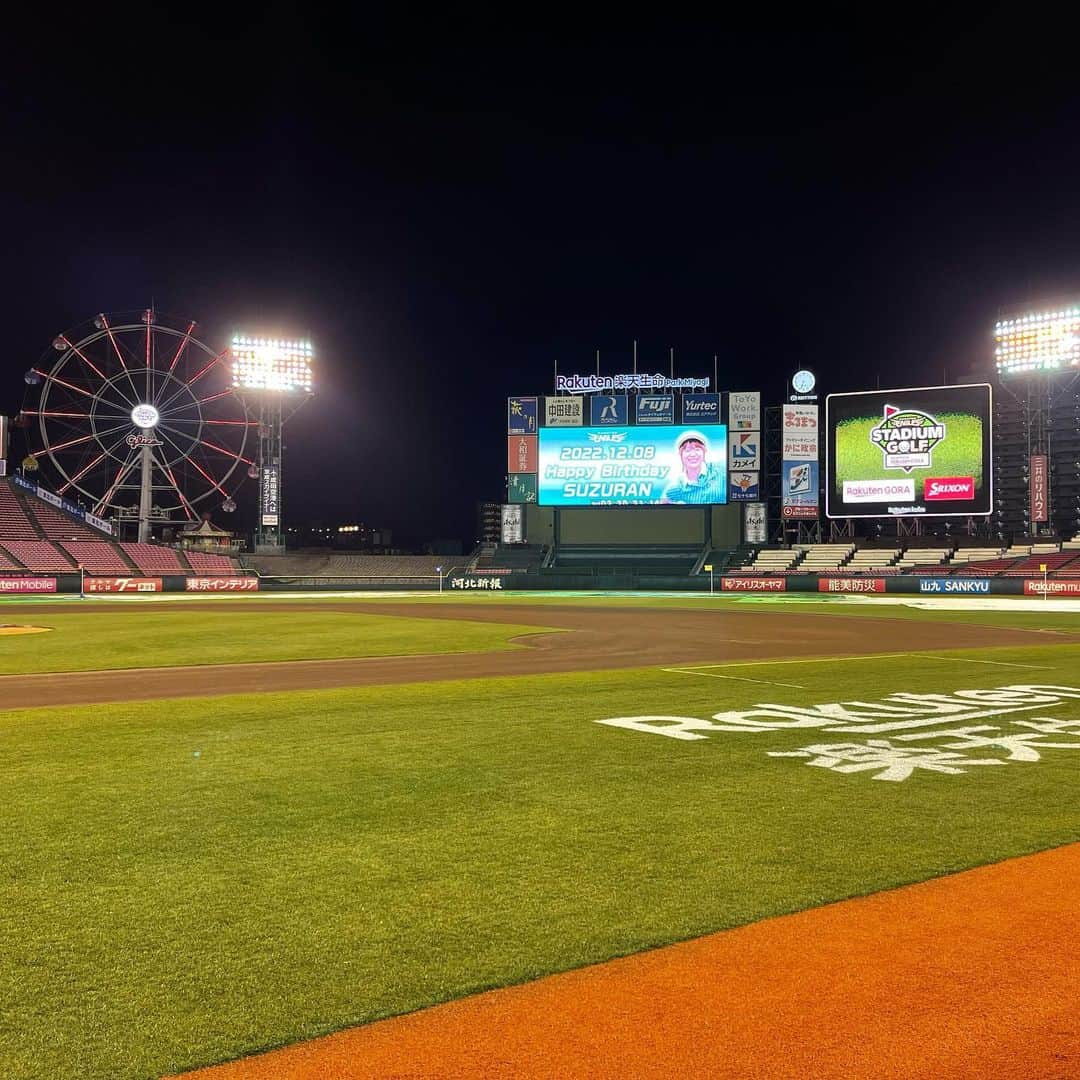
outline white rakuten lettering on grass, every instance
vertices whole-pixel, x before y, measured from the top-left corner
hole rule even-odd
[[[871,738],[863,742],[817,743],[790,751],[767,751],[770,757],[803,759],[811,766],[829,769],[840,774],[874,772],[873,780],[902,781],[922,770],[950,775],[963,774],[968,767],[1039,761],[1043,750],[1080,750],[1080,719],[1058,719],[1042,716],[1007,721],[1010,730],[991,724],[970,725],[969,721],[1033,712],[1080,700],[1080,687],[1016,684],[985,690],[958,690],[950,694],[894,693],[877,702],[850,701],[804,706],[758,704],[749,709],[716,713],[710,718],[656,715],[602,719],[596,723],[688,741],[704,739],[715,733],[759,734],[784,730],[814,728],[842,734],[889,735],[893,738]],[[975,750],[1006,751],[1006,757],[982,757],[969,753]],[[916,747],[907,744],[939,740],[941,745]]]
[[[914,479],[900,480],[843,481],[843,498],[846,503],[876,503],[892,501],[915,500],[915,483]]]

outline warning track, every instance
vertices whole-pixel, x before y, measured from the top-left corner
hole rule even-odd
[[[745,611],[514,605],[364,603],[322,602],[259,605],[258,612],[333,611],[356,615],[373,614],[430,619],[542,625],[551,629],[517,639],[518,648],[494,652],[297,661],[162,668],[151,666],[118,670],[0,676],[0,693],[5,708],[318,689],[625,668],[903,652],[1032,645],[1030,631],[967,624],[801,613],[794,611]],[[1039,644],[1080,643],[1080,633],[1039,636]],[[229,602],[216,601],[204,605],[184,604],[185,611],[201,608],[218,614]],[[86,611],[78,605],[58,605],[50,610]],[[251,611],[241,600],[234,606]]]

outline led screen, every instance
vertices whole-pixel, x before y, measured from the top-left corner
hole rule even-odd
[[[828,395],[826,406],[827,453],[826,514],[831,518],[988,515],[991,511],[991,391],[989,385],[979,384]]]
[[[664,425],[630,428],[541,428],[539,432],[539,504],[553,506],[674,505],[703,505],[727,503],[727,425],[713,424],[693,427]]]

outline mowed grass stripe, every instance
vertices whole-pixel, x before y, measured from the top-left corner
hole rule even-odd
[[[688,743],[596,724],[604,717],[649,714],[701,716],[766,701],[791,704],[877,697],[894,690],[947,691],[1017,682],[1075,683],[1080,646],[986,651],[987,658],[1049,668],[1035,673],[890,657],[867,663],[807,665],[799,670],[800,689],[676,677],[656,669],[0,713],[5,798],[0,811],[0,1074],[15,1077],[148,1077],[229,1058],[465,995],[783,913],[1080,839],[1080,814],[1073,796],[1080,773],[1080,753],[1048,750],[1042,761],[882,784],[767,755],[816,740],[814,731],[719,735]],[[1050,714],[1080,719],[1079,701]]]
[[[189,611],[148,606],[121,611],[51,612],[44,606],[30,614],[0,613],[4,622],[21,622],[50,627],[50,633],[0,638],[0,674],[17,674],[280,661],[489,651],[515,648],[511,638],[546,631],[542,626],[515,625],[366,614],[363,610],[272,612],[223,608],[219,611]]]

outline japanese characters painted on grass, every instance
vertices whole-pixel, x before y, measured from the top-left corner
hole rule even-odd
[[[850,701],[810,705],[757,704],[749,709],[717,713],[709,718],[652,715],[601,719],[597,723],[689,741],[708,738],[708,733],[760,734],[785,730],[812,728],[845,735],[882,736],[858,741],[816,742],[795,750],[767,750],[769,757],[800,759],[809,765],[842,774],[872,773],[872,779],[899,782],[921,772],[958,775],[973,767],[999,766],[1012,762],[1038,762],[1045,750],[1080,750],[1080,719],[1030,715],[1068,706],[1071,713],[1080,697],[1080,687],[1035,684],[955,691],[950,694],[898,692],[876,702]],[[1015,714],[1025,714],[1022,718],[992,723],[970,723]]]

